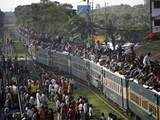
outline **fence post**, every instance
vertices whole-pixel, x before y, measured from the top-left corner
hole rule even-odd
[[[126,98],[127,110],[127,116],[129,113],[129,81],[128,78],[127,80],[125,76],[126,89]]]
[[[72,73],[71,60],[71,54],[69,52],[68,57],[68,65],[69,71],[69,75],[72,79]]]
[[[101,78],[102,82],[101,83],[101,91],[103,95],[104,83],[103,85],[104,81],[104,78],[103,80],[104,76],[104,71],[102,66],[101,69],[101,74],[102,74]]]

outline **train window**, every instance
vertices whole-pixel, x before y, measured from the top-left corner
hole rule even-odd
[[[119,85],[117,85],[116,88],[118,90],[115,90],[119,93],[120,93],[119,89]]]
[[[108,80],[108,85],[111,89],[111,80]]]
[[[111,89],[114,90],[114,86],[112,82],[111,83]]]
[[[105,79],[105,84],[107,87],[107,79]]]
[[[112,81],[112,89],[115,90],[115,85]]]
[[[144,99],[142,99],[142,107],[147,110],[148,110],[148,101]]]
[[[149,111],[155,115],[156,117],[156,108],[153,104],[149,104]]]
[[[137,104],[140,105],[140,97],[139,97],[133,93],[131,91],[130,93],[130,99]]]
[[[115,90],[116,92],[116,87],[115,83],[111,83],[113,84],[113,90]]]
[[[118,91],[117,88],[117,86],[114,82],[114,90],[117,91]]]
[[[119,91],[121,92],[119,92],[121,95],[122,91],[121,86],[119,86]]]
[[[110,83],[110,88],[113,89],[113,86],[111,82]]]
[[[114,82],[114,88],[117,93],[118,91],[117,87],[118,87]]]
[[[118,92],[118,91],[117,87],[119,86],[114,83],[115,91]]]
[[[120,86],[118,84],[117,89],[118,93],[120,93]]]

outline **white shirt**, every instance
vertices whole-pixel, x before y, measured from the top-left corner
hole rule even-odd
[[[47,96],[44,94],[42,94],[41,99],[42,102],[47,102],[48,100]]]
[[[89,116],[91,117],[93,114],[93,108],[91,107],[89,107]]]
[[[95,57],[95,56],[91,54],[90,57],[91,61],[94,61]]]
[[[60,106],[60,101],[58,99],[56,102],[56,108],[58,109]]]
[[[49,92],[50,93],[51,93],[53,85],[51,84],[49,84],[49,90],[48,88]]]
[[[27,112],[28,117],[31,118],[33,115],[33,111],[30,109],[28,109]]]
[[[36,100],[37,108],[40,108],[41,107],[40,98],[40,94],[38,93],[36,93]]]
[[[88,109],[87,103],[84,103],[83,107],[84,113],[87,113]]]
[[[83,109],[83,105],[81,104],[79,104],[78,109],[80,111],[84,110]]]
[[[59,87],[58,83],[57,85],[56,83],[54,86],[54,91],[57,92]]]
[[[34,98],[32,97],[30,97],[29,103],[32,105],[36,104],[35,103]]]
[[[56,82],[55,78],[54,80],[53,78],[51,81],[52,84],[55,84]]]
[[[68,106],[69,102],[69,96],[67,94],[65,97],[65,102]]]
[[[12,87],[13,92],[16,94],[18,91],[16,86],[14,84]]]
[[[143,62],[144,66],[149,65],[150,65],[150,57],[147,55],[146,55],[143,60]]]

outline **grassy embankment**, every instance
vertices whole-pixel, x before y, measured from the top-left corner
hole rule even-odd
[[[86,88],[79,86],[78,86],[76,90],[74,92],[74,96],[76,97],[80,96],[84,96],[87,97],[88,101],[89,99],[90,104],[92,104],[94,109],[95,115],[96,117],[100,116],[102,112],[106,114],[104,115],[108,116],[109,113],[113,113],[117,116],[119,120],[129,120],[119,112],[118,111],[118,110],[115,111],[114,109],[116,108],[112,108],[108,103],[101,99],[101,97],[97,97],[97,94],[91,91]]]

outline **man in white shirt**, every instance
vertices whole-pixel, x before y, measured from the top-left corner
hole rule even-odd
[[[42,104],[42,105],[47,106],[48,99],[46,95],[42,93],[41,98],[40,96],[40,100]]]
[[[150,56],[151,58],[151,53],[149,53],[144,57],[143,61],[144,67],[152,65],[150,63],[151,59]]]
[[[59,87],[59,86],[60,85],[56,84],[55,83],[54,88],[55,93],[58,91]]]
[[[31,119],[33,115],[33,111],[29,108],[27,108],[27,116]]]
[[[37,92],[36,95],[36,101],[37,109],[39,110],[41,106],[40,97],[41,97],[39,92]]]
[[[60,101],[58,100],[56,100],[56,109],[58,110],[60,106]]]
[[[88,110],[88,105],[86,101],[83,106],[84,113],[87,114]]]
[[[89,107],[89,117],[90,119],[93,115],[93,109],[91,104]]]
[[[50,95],[53,89],[53,84],[51,83],[50,82],[48,90],[48,91]]]

